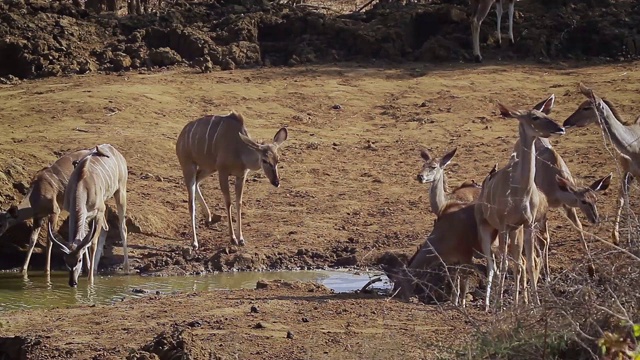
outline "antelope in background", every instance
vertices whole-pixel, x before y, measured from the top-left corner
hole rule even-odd
[[[123,245],[125,274],[129,272],[126,222],[126,185],[128,177],[127,163],[124,157],[110,144],[97,145],[93,151],[78,161],[70,177],[64,200],[64,209],[69,212],[69,237],[66,245],[57,238],[49,227],[49,235],[54,242],[65,254],[64,259],[69,271],[69,286],[75,287],[82,267],[82,257],[89,247],[88,282],[93,285],[94,275],[101,254],[96,257],[96,252],[101,251],[107,234],[108,226],[106,222],[106,200],[115,197],[121,239]],[[87,231],[89,222],[93,225],[91,231]]]
[[[619,225],[621,214],[625,201],[625,197],[628,193],[630,184],[635,178],[640,176],[640,145],[637,141],[640,137],[640,116],[631,124],[622,123],[622,118],[616,109],[610,101],[597,97],[592,90],[580,83],[580,91],[587,99],[564,121],[563,126],[568,127],[584,127],[597,122],[605,136],[610,139],[617,151],[617,161],[622,170],[622,179],[618,194],[618,204],[612,232],[612,242],[617,245],[619,241]]]
[[[27,273],[31,257],[37,241],[43,223],[46,217],[49,229],[55,228],[64,203],[65,190],[74,167],[73,162],[78,160],[89,154],[93,150],[80,150],[62,156],[51,165],[38,171],[32,180],[27,194],[19,204],[11,206],[6,213],[0,213],[0,235],[14,225],[33,218],[32,230],[30,235],[29,248],[22,269],[23,274]],[[50,264],[52,244],[47,238],[47,244],[45,266],[45,274],[50,273]]]
[[[211,213],[201,193],[200,184],[204,179],[217,171],[221,190],[223,195],[228,219],[229,234],[232,244],[245,246],[245,242],[242,232],[242,219],[241,215],[243,191],[246,177],[249,171],[262,169],[273,186],[280,187],[277,164],[279,159],[278,148],[288,138],[288,131],[284,127],[278,130],[273,139],[272,143],[258,144],[250,138],[245,125],[243,116],[235,112],[231,112],[227,115],[210,115],[192,121],[185,125],[178,137],[176,145],[176,153],[181,167],[188,192],[189,210],[193,234],[192,246],[194,250],[198,249],[195,214],[196,210],[196,196],[203,209],[208,222],[211,222]],[[235,186],[238,239],[234,231],[231,213],[231,199],[229,185],[229,176],[235,176]]]
[[[464,182],[447,196],[448,186],[446,175],[443,169],[449,164],[458,149],[455,148],[440,159],[434,157],[425,149],[421,151],[421,156],[424,162],[421,172],[417,176],[417,180],[421,183],[431,183],[430,194],[430,207],[433,212],[438,218],[449,201],[456,201],[465,203],[469,203],[476,200],[480,192],[481,188],[474,180]]]
[[[470,4],[472,12],[471,24],[474,60],[478,63],[482,63],[482,57],[480,52],[479,37],[482,20],[483,21],[494,3],[496,4],[497,27],[498,45],[501,45],[501,19],[503,12],[503,6],[506,1],[508,5],[509,27],[509,37],[511,45],[515,43],[513,32],[513,26],[514,8],[515,0],[470,0]]]
[[[536,302],[539,303],[536,284],[537,278],[534,274],[534,225],[543,220],[546,210],[546,197],[537,188],[535,184],[536,161],[534,142],[536,138],[564,134],[564,129],[548,116],[554,97],[550,96],[537,110],[514,110],[498,102],[499,110],[503,116],[518,119],[520,144],[517,150],[517,159],[494,173],[484,181],[475,214],[484,255],[487,259],[487,291],[484,308],[488,311],[490,300],[490,292],[495,268],[491,247],[495,239],[493,235],[497,229],[499,236],[499,250],[501,254],[500,271],[500,298],[501,300],[507,265],[507,246],[517,238],[517,231],[523,226],[523,244],[526,257],[526,267]],[[516,304],[518,300],[522,263],[521,256],[516,256]],[[514,249],[514,253],[521,254],[523,249]],[[520,246],[514,242],[515,247]]]

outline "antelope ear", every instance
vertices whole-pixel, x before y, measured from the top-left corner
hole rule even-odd
[[[454,148],[453,150],[448,153],[444,155],[440,162],[440,167],[443,168],[451,161],[455,154],[457,150],[457,148]]]
[[[517,110],[513,110],[513,109],[499,102],[498,101],[497,105],[501,115],[506,118],[515,118],[522,114],[521,112]]]
[[[566,192],[570,192],[570,185],[569,181],[562,177],[558,175],[556,175],[555,179],[561,191]]]
[[[13,218],[16,219],[18,218],[18,210],[17,206],[13,205],[8,209],[7,213]]]
[[[551,94],[548,98],[534,106],[534,109],[539,111],[548,115],[551,111],[553,107],[555,102],[555,98],[554,94]]]
[[[589,186],[592,190],[597,191],[603,191],[609,188],[612,176],[612,173],[611,173],[603,178],[597,180],[592,184]]]
[[[95,148],[95,153],[96,155],[109,158],[110,156],[106,153],[101,150],[98,144]]]
[[[580,81],[579,88],[580,92],[586,97],[592,101],[595,101],[595,95],[592,89],[591,89],[587,87],[581,82]]]
[[[257,151],[258,150],[260,149],[260,145],[248,137],[241,133],[239,133],[240,139],[250,148]]]
[[[283,127],[282,128],[278,130],[273,139],[273,143],[278,146],[280,146],[283,142],[287,140],[288,136],[288,132],[287,128]]]
[[[424,149],[422,151],[421,149],[420,155],[424,161],[431,161],[431,156],[428,150]]]

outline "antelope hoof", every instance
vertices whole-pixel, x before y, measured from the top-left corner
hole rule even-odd
[[[515,40],[514,39],[510,39],[509,44],[511,46],[515,45]]]
[[[242,238],[240,238],[239,241],[239,245],[241,246],[245,246],[246,244],[244,239]]]
[[[234,236],[232,239],[231,237],[231,242],[232,244],[237,246],[238,245],[239,245],[238,241]]]
[[[614,245],[618,245],[619,243],[619,235],[617,230],[613,230],[612,235],[612,242]]]
[[[193,242],[195,243],[192,243],[192,247],[193,251],[197,251],[199,247],[199,246],[197,242]]]
[[[496,42],[495,47],[498,49],[502,48],[502,43],[500,40]]]
[[[477,63],[482,63],[482,56],[478,54],[479,55],[475,55],[474,57],[474,61]]]
[[[217,214],[213,214],[208,220],[205,220],[205,225],[208,226],[213,225],[220,222],[222,220],[222,216]]]

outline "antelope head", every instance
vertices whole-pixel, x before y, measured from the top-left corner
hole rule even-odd
[[[427,183],[435,181],[438,175],[441,174],[445,167],[449,164],[456,152],[458,148],[454,148],[453,150],[446,154],[440,159],[432,157],[430,153],[425,149],[421,151],[421,156],[424,162],[421,172],[417,176],[417,180],[421,183]]]
[[[553,107],[555,97],[553,94],[545,100],[541,102],[532,109],[530,110],[515,110],[499,102],[498,105],[501,115],[508,118],[514,118],[518,120],[523,127],[528,136],[544,138],[548,138],[553,135],[563,135],[565,132],[564,128],[557,123],[548,115]]]
[[[50,226],[48,228],[50,241],[52,241],[64,254],[65,265],[69,271],[69,281],[68,283],[70,287],[76,287],[77,285],[79,276],[82,269],[83,261],[83,256],[88,247],[91,243],[91,240],[95,234],[96,228],[95,220],[93,220],[91,230],[82,240],[79,245],[72,243],[69,246],[65,245],[63,241],[59,240],[53,232]],[[93,264],[89,264],[91,268],[94,268]],[[88,270],[92,272],[92,269]]]
[[[4,213],[0,213],[0,235],[2,235],[8,228],[12,226],[18,222],[18,210],[17,206],[13,205]]]
[[[280,186],[280,181],[277,168],[279,159],[278,150],[279,146],[288,138],[288,133],[287,129],[283,127],[274,135],[273,142],[264,144],[258,144],[247,136],[239,132],[240,139],[251,149],[256,152],[259,158],[260,166],[273,186],[278,187]]]
[[[563,203],[571,207],[578,207],[592,224],[597,224],[599,221],[599,216],[596,205],[597,201],[596,192],[606,190],[610,185],[612,174],[611,172],[609,175],[597,180],[587,187],[577,187],[565,178],[556,175],[556,181],[561,192],[561,199]]]

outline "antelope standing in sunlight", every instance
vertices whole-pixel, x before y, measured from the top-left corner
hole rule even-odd
[[[73,162],[78,160],[89,154],[93,150],[80,150],[62,156],[51,165],[38,171],[32,180],[27,194],[19,204],[11,206],[5,213],[0,213],[0,235],[16,224],[33,219],[28,251],[22,269],[23,274],[27,273],[30,260],[38,238],[44,219],[48,219],[47,226],[51,229],[56,226],[64,201],[65,190],[74,167]],[[45,273],[50,273],[50,264],[52,244],[47,238],[47,250],[45,262]]]
[[[49,237],[65,254],[64,259],[69,271],[69,286],[75,287],[82,267],[82,257],[89,247],[90,252],[87,266],[89,283],[93,284],[94,276],[100,256],[96,254],[102,247],[106,238],[108,227],[106,220],[106,201],[114,196],[116,203],[120,234],[123,246],[124,258],[124,272],[129,273],[126,221],[126,185],[128,177],[127,163],[121,153],[109,144],[97,145],[93,151],[78,161],[70,177],[64,199],[64,208],[69,214],[69,228],[68,241],[66,246],[62,241],[58,240],[49,227]],[[91,231],[87,231],[89,222],[92,226]]]
[[[177,140],[176,147],[176,153],[181,167],[188,192],[189,210],[193,235],[192,246],[194,250],[198,249],[195,214],[196,210],[196,198],[203,208],[207,221],[211,223],[211,213],[202,195],[199,184],[206,178],[217,171],[221,190],[223,195],[228,220],[229,234],[232,244],[245,246],[245,242],[242,232],[242,219],[241,215],[243,191],[246,177],[249,171],[262,169],[273,186],[279,187],[280,183],[278,172],[278,147],[288,138],[288,131],[284,127],[278,130],[273,139],[273,143],[259,144],[250,139],[242,116],[234,111],[226,115],[209,115],[192,121],[185,125]],[[231,213],[231,199],[229,185],[229,176],[235,176],[235,189],[238,239],[234,231]]]
[[[621,116],[610,100],[597,97],[591,89],[580,83],[579,88],[582,94],[588,99],[579,106],[562,124],[566,127],[583,127],[593,123],[598,123],[602,132],[613,144],[617,152],[616,159],[622,171],[622,178],[618,193],[617,209],[612,232],[612,243],[619,245],[619,224],[623,207],[625,203],[625,197],[629,192],[629,188],[634,179],[640,177],[640,146],[638,140],[640,136],[640,116],[632,123],[624,123]]]
[[[470,0],[470,4],[472,12],[471,24],[474,60],[478,63],[482,63],[482,57],[480,52],[479,37],[481,24],[495,2],[496,7],[497,25],[498,45],[501,45],[501,19],[503,12],[503,6],[505,2],[508,4],[508,11],[509,37],[511,45],[515,43],[513,32],[513,24],[515,0]]]

